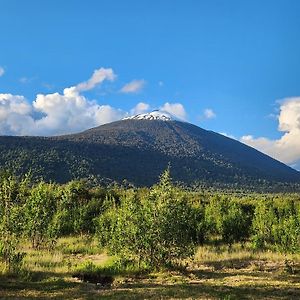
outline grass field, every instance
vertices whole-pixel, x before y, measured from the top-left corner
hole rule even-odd
[[[229,252],[227,247],[204,246],[199,248],[193,260],[187,262],[187,270],[168,270],[152,273],[135,273],[133,270],[114,275],[114,282],[108,286],[85,282],[73,277],[75,273],[89,262],[93,265],[98,273],[109,269],[112,259],[98,249],[96,241],[83,237],[61,238],[54,250],[50,252],[45,250],[31,250],[28,244],[23,244],[23,250],[27,252],[22,273],[18,278],[14,275],[1,274],[0,279],[0,299],[7,299],[229,299],[300,299],[300,255],[286,256],[271,252],[261,253],[252,253],[247,247],[243,248],[237,243]]]

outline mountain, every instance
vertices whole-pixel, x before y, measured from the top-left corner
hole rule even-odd
[[[173,179],[188,185],[196,183],[202,183],[206,185],[230,185],[237,186],[276,183],[300,183],[300,173],[295,170],[244,144],[214,132],[205,130],[189,123],[175,120],[168,114],[155,111],[151,113],[138,115],[115,122],[96,127],[80,133],[54,137],[16,137],[4,136],[0,137],[0,167],[13,169],[19,174],[31,169],[36,176],[42,176],[46,180],[53,180],[59,182],[65,182],[75,178],[88,178],[97,182],[109,183],[114,181],[121,182],[125,180],[138,186],[147,186],[157,182],[159,175],[170,163]]]

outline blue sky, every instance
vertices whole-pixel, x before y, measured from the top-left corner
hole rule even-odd
[[[178,104],[183,107],[173,106],[174,111],[184,109],[186,120],[204,128],[231,135],[285,162],[297,167],[300,151],[288,158],[282,156],[282,151],[295,151],[284,149],[283,135],[292,133],[293,137],[298,134],[298,114],[292,115],[299,111],[300,81],[300,1],[294,0],[253,1],[217,0],[162,0],[76,1],[0,0],[0,92],[5,113],[0,114],[0,133],[5,134],[28,134],[21,124],[14,123],[17,117],[8,113],[14,106],[25,107],[27,122],[33,122],[51,112],[45,108],[54,97],[46,96],[57,92],[62,96],[64,88],[73,87],[90,79],[94,71],[101,68],[112,69],[115,78],[100,81],[91,88],[80,91],[80,100],[106,107],[113,118],[121,117],[124,112],[130,113],[138,103],[142,102],[152,109]],[[59,134],[60,130],[44,131],[28,132],[34,134]],[[111,119],[104,112],[97,119],[99,124]],[[38,104],[31,106],[37,99],[37,94],[45,95]],[[52,121],[59,126],[64,122],[57,122],[52,115]],[[113,114],[108,106],[118,112]],[[290,144],[289,149],[294,149],[295,145]],[[123,87],[130,83],[129,90]],[[23,97],[16,100],[15,95]],[[28,120],[26,113],[33,119]],[[285,128],[287,122],[291,127]]]

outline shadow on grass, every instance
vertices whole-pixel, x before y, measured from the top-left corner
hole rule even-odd
[[[288,286],[268,286],[265,281],[249,283],[242,286],[233,286],[225,281],[228,276],[238,276],[239,274],[219,272],[216,276],[216,272],[207,272],[200,271],[196,274],[204,281],[196,281],[184,284],[168,284],[145,282],[135,282],[118,286],[110,289],[104,289],[100,288],[96,285],[67,281],[62,278],[56,277],[51,278],[51,273],[47,281],[31,282],[24,282],[15,280],[12,278],[0,277],[0,299],[46,299],[50,298],[59,299],[157,299],[185,299],[189,298],[196,299],[203,299],[207,298],[216,299],[282,299],[300,299],[300,291],[298,287]],[[205,280],[206,277],[214,280]]]
[[[223,259],[220,261],[215,261],[205,262],[204,264],[208,266],[214,267],[215,271],[216,270],[224,268],[229,268],[240,269],[245,268],[247,267],[253,263],[253,259],[249,258],[231,258],[227,259]]]
[[[241,299],[280,299],[289,300],[300,299],[299,274],[295,275],[257,271],[249,269],[224,269],[226,268],[215,271],[207,270],[174,270],[175,274],[182,275],[184,279],[188,279],[187,283],[178,282],[173,284],[169,283],[167,275],[167,283],[163,281],[159,283],[159,278],[152,278],[146,274],[134,274],[129,272],[131,280],[128,282],[113,284],[112,288],[76,281],[72,281],[70,273],[60,274],[48,272],[34,272],[32,281],[23,281],[17,278],[0,275],[0,299],[102,299],[204,299],[224,299],[228,300]],[[113,271],[109,268],[95,269],[103,275]]]
[[[207,299],[205,298],[214,299],[226,299],[230,300],[237,299],[284,299],[288,300],[293,299],[300,299],[300,293],[299,289],[269,287],[265,285],[245,286],[239,286],[217,285],[207,283],[190,283],[188,284],[165,285],[161,284],[136,284],[138,285],[133,284],[123,289],[116,289],[100,291],[101,299],[188,299]]]
[[[57,277],[47,281],[34,281],[36,282],[27,281],[15,280],[11,278],[7,279],[0,278],[0,299],[46,299],[54,297],[67,299],[76,298],[76,296],[82,294],[81,289],[80,283],[72,282],[68,282],[62,279]]]

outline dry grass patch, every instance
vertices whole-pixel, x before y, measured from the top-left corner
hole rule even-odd
[[[229,300],[238,299],[300,299],[300,263],[299,255],[293,255],[285,256],[277,253],[265,252],[256,253],[236,243],[229,251],[227,247],[221,246],[217,248],[210,246],[199,247],[194,259],[183,263],[188,263],[187,269],[166,270],[149,274],[118,274],[110,287],[87,283],[71,277],[77,267],[89,261],[95,265],[101,271],[112,260],[99,250],[98,253],[86,251],[87,245],[83,249],[83,253],[67,254],[58,247],[53,251],[27,249],[28,254],[25,260],[25,265],[34,275],[29,282],[8,276],[0,275],[0,299],[7,299],[225,299]],[[294,273],[289,272],[286,268],[286,259],[294,262]],[[75,244],[75,239],[71,237],[71,242]],[[61,244],[68,242],[64,239]]]

